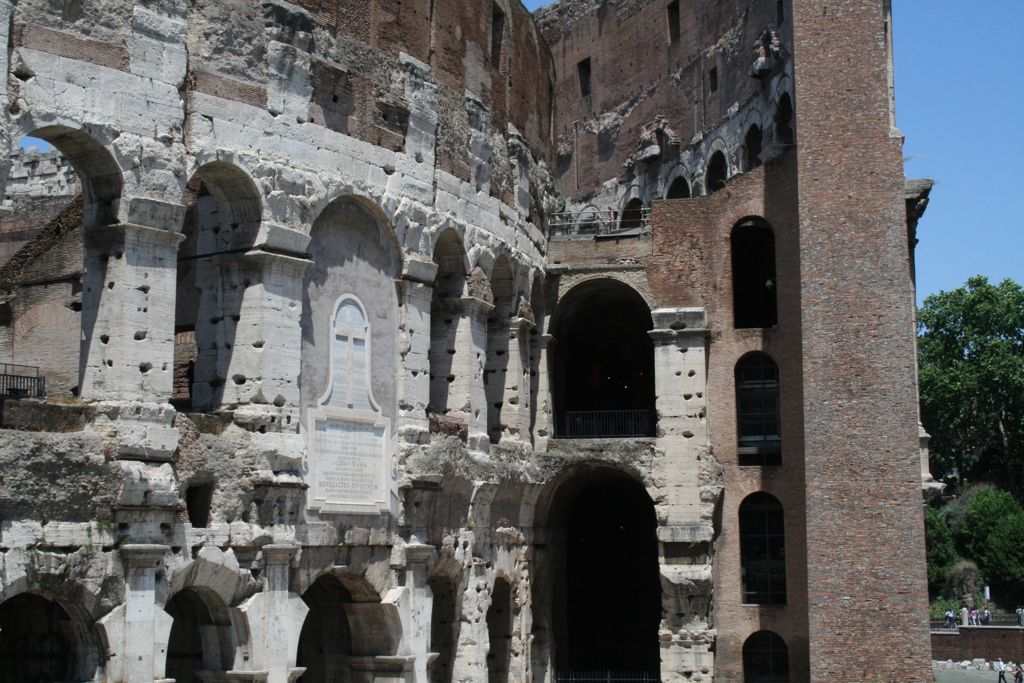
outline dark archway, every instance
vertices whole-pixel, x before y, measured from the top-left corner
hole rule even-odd
[[[654,434],[655,418],[653,345],[649,333],[653,326],[650,310],[640,295],[629,286],[612,279],[601,279],[587,282],[572,289],[559,303],[552,326],[552,334],[558,340],[549,356],[556,418],[556,436],[560,438],[650,436]]]
[[[675,179],[671,184],[666,195],[666,199],[685,199],[691,197],[691,189],[689,184],[685,178],[681,176]]]
[[[510,679],[511,649],[513,618],[511,586],[508,581],[502,578],[497,578],[492,590],[491,601],[486,617],[489,641],[487,659],[488,683],[507,683]]]
[[[760,156],[762,151],[763,139],[761,128],[757,125],[753,123],[747,131],[744,142],[744,170],[748,171],[761,165],[761,160]]]
[[[300,634],[297,657],[297,666],[307,669],[300,679],[301,683],[332,683],[336,681],[349,681],[351,675],[349,658],[352,653],[352,634],[344,606],[352,602],[352,597],[342,584],[335,577],[325,575],[316,580],[301,597],[309,609]]]
[[[563,539],[564,557],[555,607],[556,661],[559,674],[571,672],[632,675],[628,680],[660,680],[660,651],[658,632],[662,617],[662,605],[654,505],[643,486],[632,478],[609,470],[594,472],[560,490],[555,515],[562,525],[554,537]]]
[[[742,600],[744,604],[776,605],[787,604],[785,557],[784,511],[778,499],[766,492],[756,492],[746,497],[740,505],[738,513],[740,544],[742,587]]]
[[[0,607],[0,680],[4,681],[33,683],[37,681],[50,682],[92,680],[95,673],[95,658],[82,651],[88,644],[81,642],[81,635],[72,618],[59,604],[35,594],[24,593],[5,601]],[[83,663],[89,670],[83,670]]]
[[[710,158],[707,166],[705,179],[706,193],[711,194],[725,187],[728,171],[725,155],[720,151],[716,151]]]
[[[795,139],[793,127],[793,108],[792,101],[788,93],[783,93],[779,100],[776,111],[774,122],[775,126],[776,140],[779,144],[793,144]]]
[[[449,576],[434,576],[428,581],[432,592],[431,633],[430,650],[439,654],[437,658],[431,665],[430,677],[431,683],[451,683],[453,679],[453,665],[461,622],[458,617],[457,608],[457,597],[454,583]]]
[[[754,633],[748,637],[743,646],[743,657],[744,679],[745,683],[789,683],[788,647],[783,639],[774,632],[763,630]]]
[[[231,669],[234,657],[231,619],[226,605],[214,592],[206,588],[190,587],[177,592],[164,608],[173,619],[167,651],[166,675],[179,683],[201,683],[200,672],[224,672]]]
[[[619,226],[623,230],[643,228],[644,220],[645,208],[643,202],[640,198],[633,198],[626,205],[622,213]]]
[[[734,322],[736,328],[761,328],[774,326],[778,323],[776,261],[774,233],[769,225],[762,219],[756,218],[742,221],[735,227],[731,236]]]

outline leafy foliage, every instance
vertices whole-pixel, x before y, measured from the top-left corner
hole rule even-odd
[[[922,422],[931,435],[932,469],[937,478],[962,486],[966,480],[1000,480],[1019,497],[1021,493],[1021,477],[1024,470],[1024,288],[1009,279],[992,286],[985,277],[977,276],[970,279],[965,287],[927,297],[919,312],[920,387]]]

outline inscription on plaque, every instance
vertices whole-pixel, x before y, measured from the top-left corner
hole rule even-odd
[[[346,504],[372,504],[385,499],[384,481],[385,431],[384,426],[340,420],[327,419],[316,422],[315,444],[318,466],[316,481],[316,498],[329,503]]]

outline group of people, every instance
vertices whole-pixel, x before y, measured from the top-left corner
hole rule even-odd
[[[981,626],[982,625],[990,625],[992,615],[988,607],[980,611],[976,608],[969,610],[962,608],[961,614],[966,613],[967,619],[967,625]],[[951,629],[957,628],[960,622],[955,612],[951,608],[945,612],[945,618],[944,627]],[[1017,611],[1018,625],[1024,625],[1024,611],[1019,607]]]
[[[1006,677],[1006,674],[1010,669],[1000,657],[995,666],[998,676],[997,683],[1009,683]],[[1024,670],[1021,663],[1017,663],[1015,664],[1011,664],[1014,677],[1014,683],[1024,683]]]

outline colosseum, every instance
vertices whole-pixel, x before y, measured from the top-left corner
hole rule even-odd
[[[7,148],[0,238],[0,678],[3,682],[206,683],[449,683],[931,681],[921,484],[929,479],[917,412],[913,249],[931,183],[905,179],[894,109],[890,0],[561,0],[532,14],[516,0],[0,0],[2,139]],[[54,149],[28,150],[25,136],[46,140]]]

